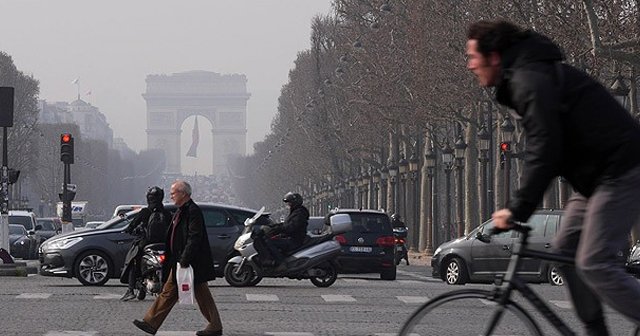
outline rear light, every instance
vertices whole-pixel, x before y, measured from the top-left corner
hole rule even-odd
[[[403,238],[395,238],[395,244],[400,245],[405,243],[405,239]]]
[[[348,243],[347,242],[346,238],[342,235],[336,235],[334,239],[338,242],[339,242],[340,245],[344,245]]]
[[[382,236],[384,237],[380,237],[376,240],[376,244],[381,247],[391,247],[395,246],[395,241],[396,241],[395,237],[391,236]]]
[[[165,260],[166,256],[163,254],[162,254],[158,256],[158,261],[159,259],[160,264],[163,264]]]

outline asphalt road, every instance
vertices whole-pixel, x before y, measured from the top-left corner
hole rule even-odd
[[[491,288],[487,285],[450,286],[430,277],[428,267],[414,263],[410,266],[400,265],[397,281],[384,281],[374,274],[349,276],[343,274],[334,285],[328,288],[317,288],[307,280],[265,279],[255,288],[232,288],[222,278],[209,283],[223,320],[225,335],[313,336],[318,335],[367,335],[388,336],[395,335],[409,315],[425,300],[453,289],[468,288]],[[144,335],[130,323],[133,319],[142,317],[152,301],[151,297],[143,301],[122,302],[118,300],[126,288],[115,279],[100,287],[83,287],[76,279],[56,278],[33,275],[28,277],[0,277],[0,335],[44,335],[51,336],[74,335]],[[176,305],[157,335],[192,335],[204,326],[204,321],[196,307]],[[568,303],[564,288],[541,284],[533,287],[545,301],[574,327],[578,325]],[[478,335],[478,331],[465,328],[479,311],[466,307],[459,307],[439,317],[437,323],[442,327],[457,330],[454,335]],[[607,318],[613,327],[612,335],[628,335],[631,325],[611,310],[607,310]],[[447,333],[426,331],[417,335],[447,335]],[[488,306],[481,311],[491,311]]]

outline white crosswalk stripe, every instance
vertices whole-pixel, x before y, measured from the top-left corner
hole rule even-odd
[[[93,299],[100,300],[110,300],[114,299],[118,300],[123,296],[119,294],[100,294],[94,296]]]
[[[315,335],[313,333],[303,332],[266,332],[265,335],[276,336],[311,336]]]
[[[249,301],[279,301],[279,299],[277,295],[267,294],[246,294],[246,299]]]
[[[356,299],[354,298],[350,295],[321,295],[322,298],[327,302],[356,302]]]
[[[195,332],[191,331],[160,331],[155,334],[155,335],[160,336],[193,336]]]
[[[409,304],[420,303],[424,303],[428,301],[429,299],[428,297],[424,296],[397,296],[397,299],[405,303]]]
[[[52,294],[48,293],[23,293],[21,294],[16,296],[16,298],[21,299],[45,299],[49,298]]]
[[[395,333],[375,333],[374,336],[396,336],[399,334]],[[414,333],[410,333],[409,336],[420,336],[420,334]]]
[[[94,331],[50,331],[45,334],[45,336],[94,336],[98,334],[98,332]]]

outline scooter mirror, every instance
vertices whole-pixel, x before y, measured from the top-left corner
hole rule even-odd
[[[264,213],[266,207],[262,206],[255,215],[251,218],[247,218],[244,223],[245,226],[248,226],[252,224]]]

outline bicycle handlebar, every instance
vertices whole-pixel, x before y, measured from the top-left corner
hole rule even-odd
[[[528,226],[520,224],[520,223],[510,220],[509,223],[512,226],[506,229],[501,229],[494,227],[491,230],[491,235],[495,235],[512,230],[516,231],[520,233],[526,233],[532,230],[532,228]]]

